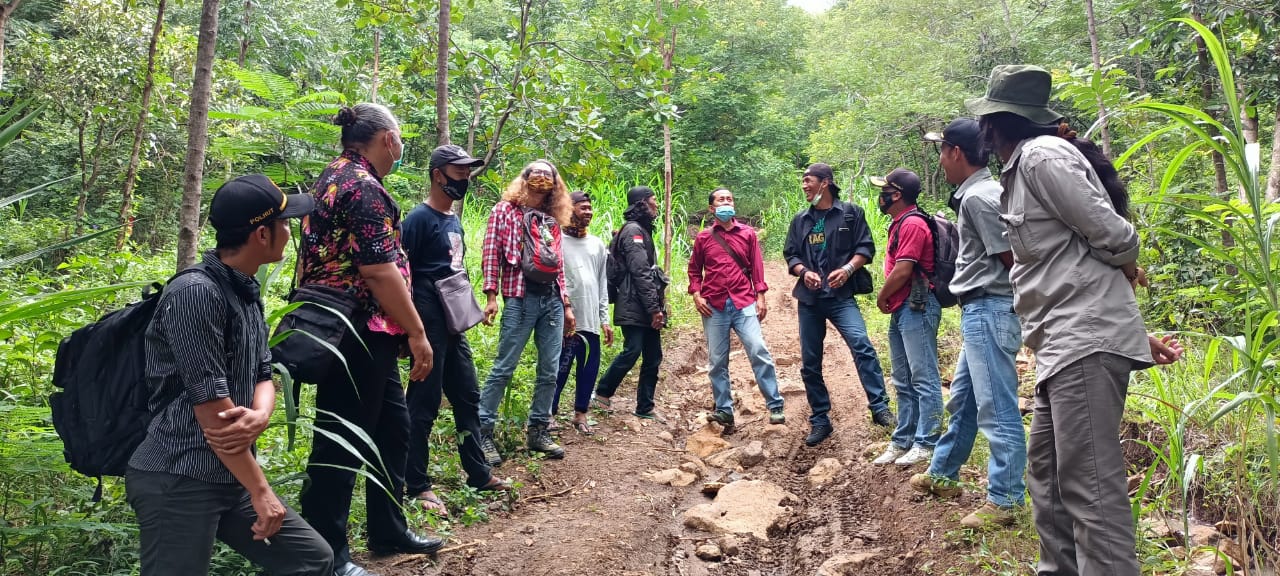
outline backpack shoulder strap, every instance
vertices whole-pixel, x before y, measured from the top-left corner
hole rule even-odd
[[[730,257],[746,277],[754,292],[754,284],[751,266],[745,263],[743,259],[733,250],[729,246],[726,240],[722,236],[721,231],[717,225],[713,224],[711,231],[711,236]]]

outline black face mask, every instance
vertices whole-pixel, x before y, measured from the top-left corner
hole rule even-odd
[[[441,170],[441,175],[445,178],[445,182],[442,187],[444,192],[453,200],[460,200],[466,195],[470,179],[460,179],[456,180],[451,178]]]
[[[879,196],[878,209],[885,214],[890,214],[889,210],[894,202],[892,192],[881,192]]]
[[[960,208],[960,199],[955,196],[955,194],[951,194],[948,199],[948,206],[958,215]]]

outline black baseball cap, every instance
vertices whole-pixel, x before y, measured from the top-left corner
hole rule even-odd
[[[448,164],[469,166],[473,168],[482,166],[486,163],[483,160],[472,157],[461,146],[450,144],[439,146],[433,150],[429,164],[429,170],[434,170]]]
[[[835,182],[832,168],[828,164],[822,163],[814,163],[809,166],[802,175],[813,176],[819,180],[827,180],[831,182],[830,187],[834,193],[840,193],[840,188]]]
[[[209,219],[214,228],[220,230],[229,230],[253,227],[267,224],[277,219],[298,218],[308,214],[314,209],[314,198],[309,194],[285,194],[264,174],[252,174],[229,180],[216,190],[211,201]]]
[[[918,176],[913,172],[904,168],[896,168],[883,178],[873,176],[869,178],[870,183],[879,188],[890,187],[896,189],[905,195],[915,198],[919,193],[921,189],[921,182]]]
[[[966,152],[977,154],[982,148],[979,123],[971,118],[964,117],[953,120],[940,132],[928,132],[923,139],[928,142],[943,143],[960,148]]]

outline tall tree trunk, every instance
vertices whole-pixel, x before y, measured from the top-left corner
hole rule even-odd
[[[1102,67],[1093,0],[1085,0],[1092,61],[1096,73],[1102,74]],[[1099,112],[1100,132],[1103,151],[1108,158],[1112,157],[1111,144],[1106,106],[1100,92],[1097,96],[1097,101]]]
[[[528,24],[533,0],[520,0],[521,12],[517,38],[520,56],[514,67],[511,83],[508,91],[506,107],[498,117],[486,151],[483,158],[484,165],[472,171],[471,178],[477,178],[491,167],[492,161],[499,149],[501,143],[500,139],[505,125],[515,108],[520,103],[517,94],[524,77],[523,72],[524,68],[528,63]],[[473,119],[473,129],[475,124]]]
[[[1252,96],[1246,94],[1242,85],[1237,88],[1242,104],[1240,111],[1240,118],[1243,135],[1242,135],[1246,144],[1258,144],[1259,138],[1259,121],[1257,115],[1256,104],[1250,101]],[[1248,202],[1248,199],[1243,182],[1238,191],[1238,196],[1241,202]]]
[[[451,144],[448,107],[449,49],[451,0],[440,0],[438,20],[438,41],[436,65],[436,97],[435,101],[437,130],[437,145]]]
[[[149,44],[147,65],[138,117],[134,127],[133,140],[130,158],[122,190],[122,201],[120,213],[120,222],[124,225],[117,240],[117,249],[122,248],[132,232],[131,219],[133,192],[140,162],[140,155],[154,82],[154,69],[158,40],[162,32],[166,0],[159,0],[156,18]]]
[[[378,98],[380,61],[380,50],[381,32],[380,28],[374,28],[374,57],[371,83],[370,102],[377,103]]]
[[[9,1],[0,3],[0,87],[3,87],[4,73],[4,63],[5,53],[4,46],[7,30],[7,26],[12,15],[23,0],[7,0]]]
[[[245,0],[242,18],[242,26],[241,35],[237,60],[237,65],[242,68],[244,67],[250,42],[252,4],[252,0]]]
[[[218,0],[203,0],[198,39],[194,78],[190,98],[190,108],[188,124],[188,140],[183,179],[183,194],[179,217],[179,238],[176,264],[179,271],[195,263],[198,251],[202,190],[202,181],[207,140],[208,112],[211,95],[212,67],[215,55],[218,21]]]
[[[671,118],[666,118],[663,123],[664,167],[663,177],[664,191],[663,269],[666,273],[670,274],[671,252],[673,233],[673,209],[672,205],[673,185]],[[676,27],[672,25],[670,38],[661,45],[664,70],[670,72],[673,67],[673,62],[677,33]],[[663,82],[662,90],[670,97],[672,90],[670,75]],[[662,19],[661,5],[663,0],[656,0],[656,13],[660,23]],[[673,7],[679,8],[679,0],[673,0]]]

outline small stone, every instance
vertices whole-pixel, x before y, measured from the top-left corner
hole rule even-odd
[[[1215,552],[1206,550],[1194,554],[1185,572],[1183,572],[1184,576],[1216,576],[1217,574],[1214,566],[1217,556]]]
[[[643,425],[639,418],[631,417],[633,418],[625,418],[622,420],[623,426],[627,429],[632,432],[639,432],[643,429]]]
[[[738,461],[745,468],[750,468],[764,461],[765,457],[763,444],[760,440],[750,442],[746,447],[740,449]]]
[[[817,576],[852,576],[863,572],[862,568],[869,562],[879,556],[879,550],[847,554],[841,554],[830,558],[821,565],[817,572]]]
[[[648,479],[659,484],[665,484],[677,487],[688,486],[698,479],[697,475],[678,469],[670,469],[647,474]]]
[[[866,446],[862,454],[865,459],[870,460],[875,458],[884,452],[888,447],[890,443],[886,441],[887,442],[878,442],[872,443]]]
[[[740,550],[740,541],[736,536],[730,535],[725,535],[719,539],[717,543],[724,554],[728,556],[733,556],[738,554]]]
[[[790,431],[789,427],[785,424],[766,424],[763,429],[762,435],[766,438],[774,438],[772,437],[782,438],[786,437]]]
[[[1150,518],[1144,517],[1139,520],[1139,533],[1145,535],[1147,539],[1162,542],[1176,539],[1173,531],[1168,522],[1160,518]]]
[[[657,434],[657,438],[669,444],[674,442],[674,438],[670,431],[663,430]]]
[[[504,538],[505,534],[502,532],[497,532],[492,536],[496,539],[500,539]]]
[[[1224,536],[1212,526],[1200,524],[1191,524],[1190,529],[1189,540],[1191,545],[1198,546],[1215,546]]]
[[[721,549],[715,543],[707,543],[698,547],[695,552],[695,555],[699,558],[706,561],[720,561],[723,556]]]
[[[705,482],[702,487],[701,492],[708,495],[714,495],[718,493],[720,489],[724,487],[726,484],[722,482]]]
[[[730,448],[707,457],[706,461],[707,465],[712,467],[728,469],[736,469],[741,465],[740,460],[740,450],[737,448]]]
[[[694,475],[699,478],[703,476],[703,469],[698,466],[698,465],[691,462],[683,462],[678,468],[683,471]]]
[[[719,436],[719,426],[715,424],[709,424],[688,437],[684,443],[687,451],[701,458],[705,458],[716,453],[732,447],[730,443]]]
[[[837,474],[841,471],[843,467],[839,460],[835,458],[824,458],[816,463],[811,469],[808,474],[808,481],[811,486],[816,487],[827,483],[834,479]]]
[[[526,546],[533,546],[534,542],[534,540],[530,538],[531,539],[526,539],[525,542]]]

